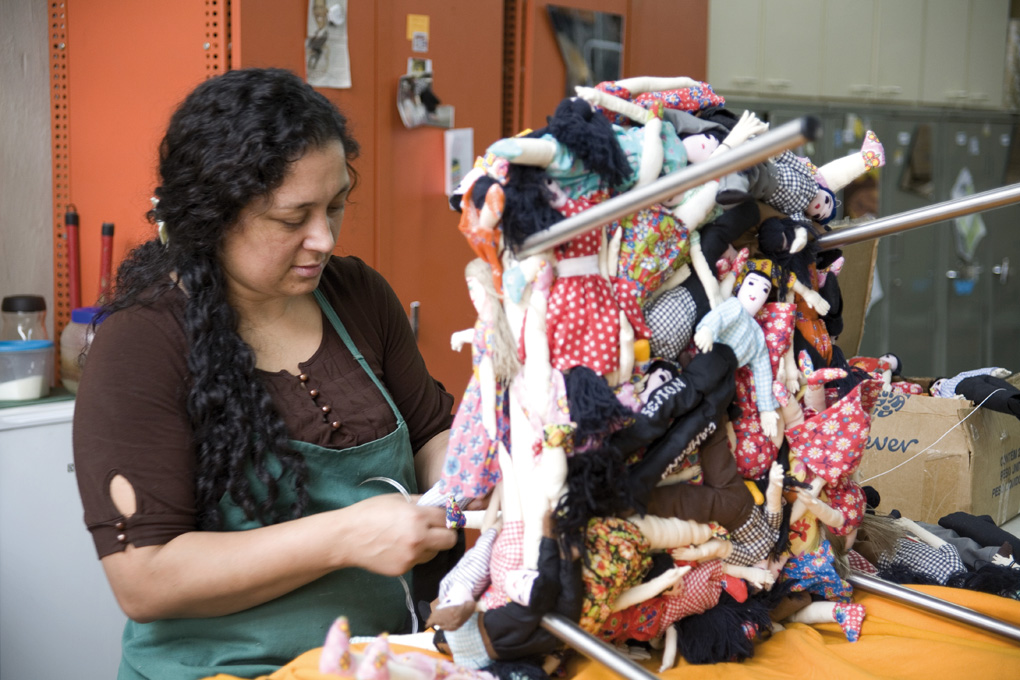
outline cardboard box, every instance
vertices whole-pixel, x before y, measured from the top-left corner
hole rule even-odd
[[[896,509],[910,519],[932,523],[952,512],[961,511],[976,515],[989,515],[1000,525],[1020,513],[1020,418],[982,408],[975,410],[972,402],[965,400],[893,394],[881,396],[874,410],[868,445],[860,463],[857,479],[863,485],[873,486],[881,495],[880,512]]]

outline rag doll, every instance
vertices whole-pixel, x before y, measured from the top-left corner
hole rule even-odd
[[[1004,379],[1012,373],[1007,369],[996,367],[989,367],[962,372],[951,378],[939,378],[931,386],[931,396],[951,398],[962,397],[991,410],[1002,412],[1020,418],[1020,389]]]
[[[748,187],[749,195],[770,205],[791,218],[804,221],[812,220],[820,224],[828,223],[836,214],[835,194],[857,177],[871,169],[883,166],[885,161],[884,149],[873,131],[867,131],[860,151],[830,162],[817,168],[806,158],[798,157],[790,151],[785,151],[766,162],[765,172],[761,173],[758,184]]]
[[[460,206],[454,205],[455,201],[451,197],[451,205],[462,212],[458,228],[465,237],[475,254],[490,266],[494,287],[498,293],[502,294],[502,263],[499,254],[502,248],[502,236],[500,225],[505,199],[503,188],[500,183],[486,175],[482,168],[474,168],[462,181],[455,191],[454,196],[460,196]]]
[[[761,385],[771,385],[773,376],[768,350],[763,332],[753,318],[765,303],[772,286],[771,279],[753,271],[745,276],[736,297],[730,297],[716,306],[698,322],[693,341],[702,352],[709,351],[717,341],[730,347],[734,352],[740,365],[750,365],[755,383]],[[779,417],[777,409],[779,405],[770,389],[757,390],[756,399],[762,430],[767,436],[775,436]],[[695,268],[704,285],[714,293],[708,299],[719,300],[717,282],[710,271],[700,272],[706,265],[695,262]]]
[[[373,639],[359,651],[351,648],[349,624],[346,617],[340,616],[332,625],[327,633],[320,655],[319,673],[323,675],[364,680],[389,680],[393,678],[415,678],[419,680],[497,680],[496,676],[484,671],[467,668],[434,656],[415,651],[394,654],[391,650],[388,634],[384,633]]]
[[[458,499],[483,497],[490,491],[500,476],[497,458],[497,445],[509,446],[509,431],[507,391],[511,381],[520,370],[515,344],[491,274],[491,267],[481,259],[474,259],[465,268],[465,277],[471,300],[479,316],[474,328],[454,333],[451,339],[452,348],[459,351],[464,344],[470,343],[472,348],[472,374],[451,428],[447,454],[440,483],[440,491],[451,494]]]

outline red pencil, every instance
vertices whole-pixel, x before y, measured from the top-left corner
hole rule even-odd
[[[108,295],[110,286],[112,255],[112,246],[114,230],[114,223],[103,223],[101,231],[101,253],[99,287],[99,302],[103,303]]]
[[[67,257],[69,300],[71,309],[81,307],[79,263],[79,242],[78,237],[79,217],[74,204],[68,204],[65,214],[65,221],[67,245]]]

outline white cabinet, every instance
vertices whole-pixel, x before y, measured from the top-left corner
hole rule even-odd
[[[107,582],[84,522],[73,466],[71,442],[71,420],[74,402],[67,401],[0,409],[0,679],[73,678],[84,680],[108,680],[115,677],[120,659],[120,639],[126,619],[119,608]]]
[[[875,72],[876,97],[879,102],[915,102],[919,97],[921,72],[924,5],[925,0],[886,0],[876,3],[876,20],[872,38]]]
[[[714,88],[722,91],[782,96],[816,96],[821,78],[822,19],[823,11],[817,0],[711,0],[709,7],[708,78]]]
[[[924,72],[921,101],[933,104],[998,108],[1002,106],[1010,0],[927,0],[924,28]]]
[[[717,90],[736,93],[757,93],[761,85],[761,57],[759,53],[761,45],[761,27],[763,0],[712,0],[709,5],[708,82]]]
[[[719,93],[780,97],[867,101],[871,103],[919,103],[987,108],[1002,107],[1010,0],[775,0],[709,0],[708,80]]]

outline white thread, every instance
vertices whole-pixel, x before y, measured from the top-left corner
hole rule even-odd
[[[386,477],[372,477],[366,479],[358,485],[360,486],[371,481],[380,481],[389,484],[398,490],[408,502],[412,501],[410,495],[404,487],[397,481]]]
[[[951,432],[976,413],[991,396],[1000,391],[1004,391],[1004,388],[998,388],[992,392],[965,417],[953,426],[935,441],[917,453],[890,469],[873,476],[867,479],[859,481],[858,484],[862,485],[875,479],[891,472],[908,463],[915,458],[921,455],[934,446]]]
[[[404,577],[401,575],[397,577],[403,587],[405,594],[405,605],[410,613],[412,621],[412,634],[419,633],[419,619],[415,610],[412,595],[409,587]],[[389,484],[398,490],[408,502],[412,502],[410,495],[404,487],[394,479],[385,477],[372,477],[365,480],[358,485],[360,486],[372,481],[380,481]]]

